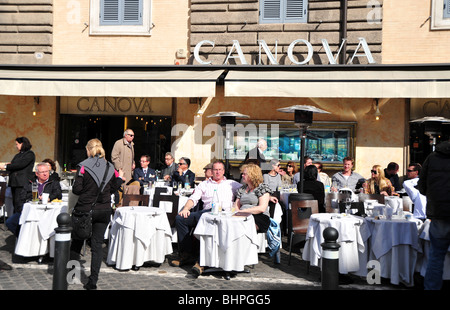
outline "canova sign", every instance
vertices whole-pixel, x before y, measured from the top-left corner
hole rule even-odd
[[[311,59],[313,55],[313,47],[309,41],[302,39],[296,39],[288,46],[287,56],[291,62],[297,65],[303,65],[308,63]],[[355,57],[366,57],[370,65],[376,63],[373,58],[366,40],[360,36],[359,42],[348,64],[352,64]],[[223,64],[228,64],[229,58],[238,58],[243,65],[248,64],[245,58],[238,40],[233,40],[233,44]],[[278,65],[277,58],[277,53],[273,54],[264,40],[258,40],[259,48],[259,59],[258,64],[261,64],[261,58],[262,50],[266,54],[269,60],[272,65]],[[321,41],[330,64],[337,64],[336,60],[338,58],[346,39],[343,39],[339,49],[335,56],[334,56],[326,39],[322,39]],[[212,61],[205,61],[200,58],[200,50],[202,46],[207,44],[213,47],[215,46],[214,41],[206,40],[198,42],[194,49],[194,57],[197,62],[203,65],[208,65],[212,64]],[[299,44],[305,44],[308,50],[307,55],[303,61],[296,60],[294,56],[294,47]],[[363,53],[358,55],[359,49],[362,49]],[[276,51],[277,42],[274,46]],[[237,56],[232,55],[236,52]]]

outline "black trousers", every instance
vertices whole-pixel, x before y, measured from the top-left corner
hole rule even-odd
[[[92,219],[92,229],[91,244],[91,259],[90,274],[89,279],[92,284],[96,284],[97,283],[101,265],[103,258],[103,252],[102,248],[104,240],[104,235],[108,225],[109,225],[111,218],[111,209],[106,210],[102,209],[100,210],[93,210]],[[84,241],[85,240],[72,240],[71,250],[79,254],[81,251]]]

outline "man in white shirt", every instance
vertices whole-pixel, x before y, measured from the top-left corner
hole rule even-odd
[[[194,192],[189,198],[187,202],[176,218],[176,224],[178,240],[178,248],[180,259],[171,261],[170,265],[177,267],[189,264],[193,264],[197,261],[198,253],[193,253],[192,237],[190,234],[191,229],[196,226],[202,214],[211,210],[211,205],[213,198],[214,190],[217,190],[219,201],[234,201],[236,192],[243,185],[233,180],[229,180],[224,177],[225,169],[225,164],[221,161],[214,161],[212,171],[212,177],[202,182],[196,187]],[[203,210],[191,212],[191,210],[200,200],[203,200]],[[192,270],[198,274],[201,274],[202,268],[196,264]]]
[[[419,181],[419,177],[421,165],[417,163],[411,163],[408,167],[407,172],[407,176],[408,180],[403,181],[403,186],[406,192],[412,201],[414,205],[413,217],[424,220],[426,219],[426,207],[427,201],[426,196],[422,195],[416,187]]]

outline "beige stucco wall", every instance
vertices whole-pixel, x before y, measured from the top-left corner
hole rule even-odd
[[[448,51],[450,48],[450,30],[430,30],[430,20],[427,20],[431,13],[431,0],[412,1],[408,0],[385,0],[383,3],[383,21],[382,58],[384,64],[443,63],[448,63],[450,59]]]
[[[2,134],[0,140],[0,162],[10,162],[17,152],[14,141],[17,137],[26,136],[30,141],[32,145],[32,149],[36,155],[36,161],[41,161],[46,158],[54,159],[55,147],[56,143],[55,139],[57,118],[56,113],[56,97],[40,97],[40,102],[38,106],[38,112],[36,116],[32,116],[32,110],[34,101],[33,97],[11,96],[0,96],[0,111],[6,112],[0,115],[0,131]]]
[[[152,21],[154,25],[151,36],[90,36],[85,24],[89,24],[89,11],[90,1],[71,1],[71,7],[67,1],[54,1],[53,28],[53,64],[80,64],[84,65],[105,64],[150,65],[174,64],[176,49],[183,49],[188,50],[188,25],[189,1],[152,0]]]
[[[393,99],[380,101],[379,105],[382,115],[380,120],[376,121],[374,117],[374,108],[373,99],[292,98],[236,98],[223,96],[223,88],[219,87],[215,98],[211,102],[201,119],[195,117],[198,107],[182,99],[178,99],[176,121],[179,127],[177,132],[175,154],[176,158],[187,156],[193,160],[192,170],[202,175],[202,167],[208,163],[212,158],[215,148],[210,146],[215,140],[215,134],[210,134],[208,124],[216,123],[218,118],[208,118],[207,116],[223,111],[234,111],[248,115],[254,120],[293,120],[293,115],[279,112],[276,109],[298,104],[303,105],[314,105],[332,113],[328,114],[316,114],[313,120],[322,121],[349,122],[357,122],[356,137],[355,170],[365,177],[369,179],[372,166],[378,164],[384,167],[391,161],[397,162],[400,166],[399,174],[402,174],[405,165],[404,161],[405,151],[405,109],[406,105],[404,99]],[[331,174],[337,171],[326,171]]]

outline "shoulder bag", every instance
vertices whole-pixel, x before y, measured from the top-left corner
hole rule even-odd
[[[78,211],[75,207],[72,213],[72,238],[80,240],[85,240],[90,238],[92,234],[92,209],[96,206],[97,200],[105,182],[108,170],[109,170],[109,162],[107,162],[106,168],[102,183],[99,187],[97,195],[95,201],[91,205],[91,210],[87,212],[83,211]]]

